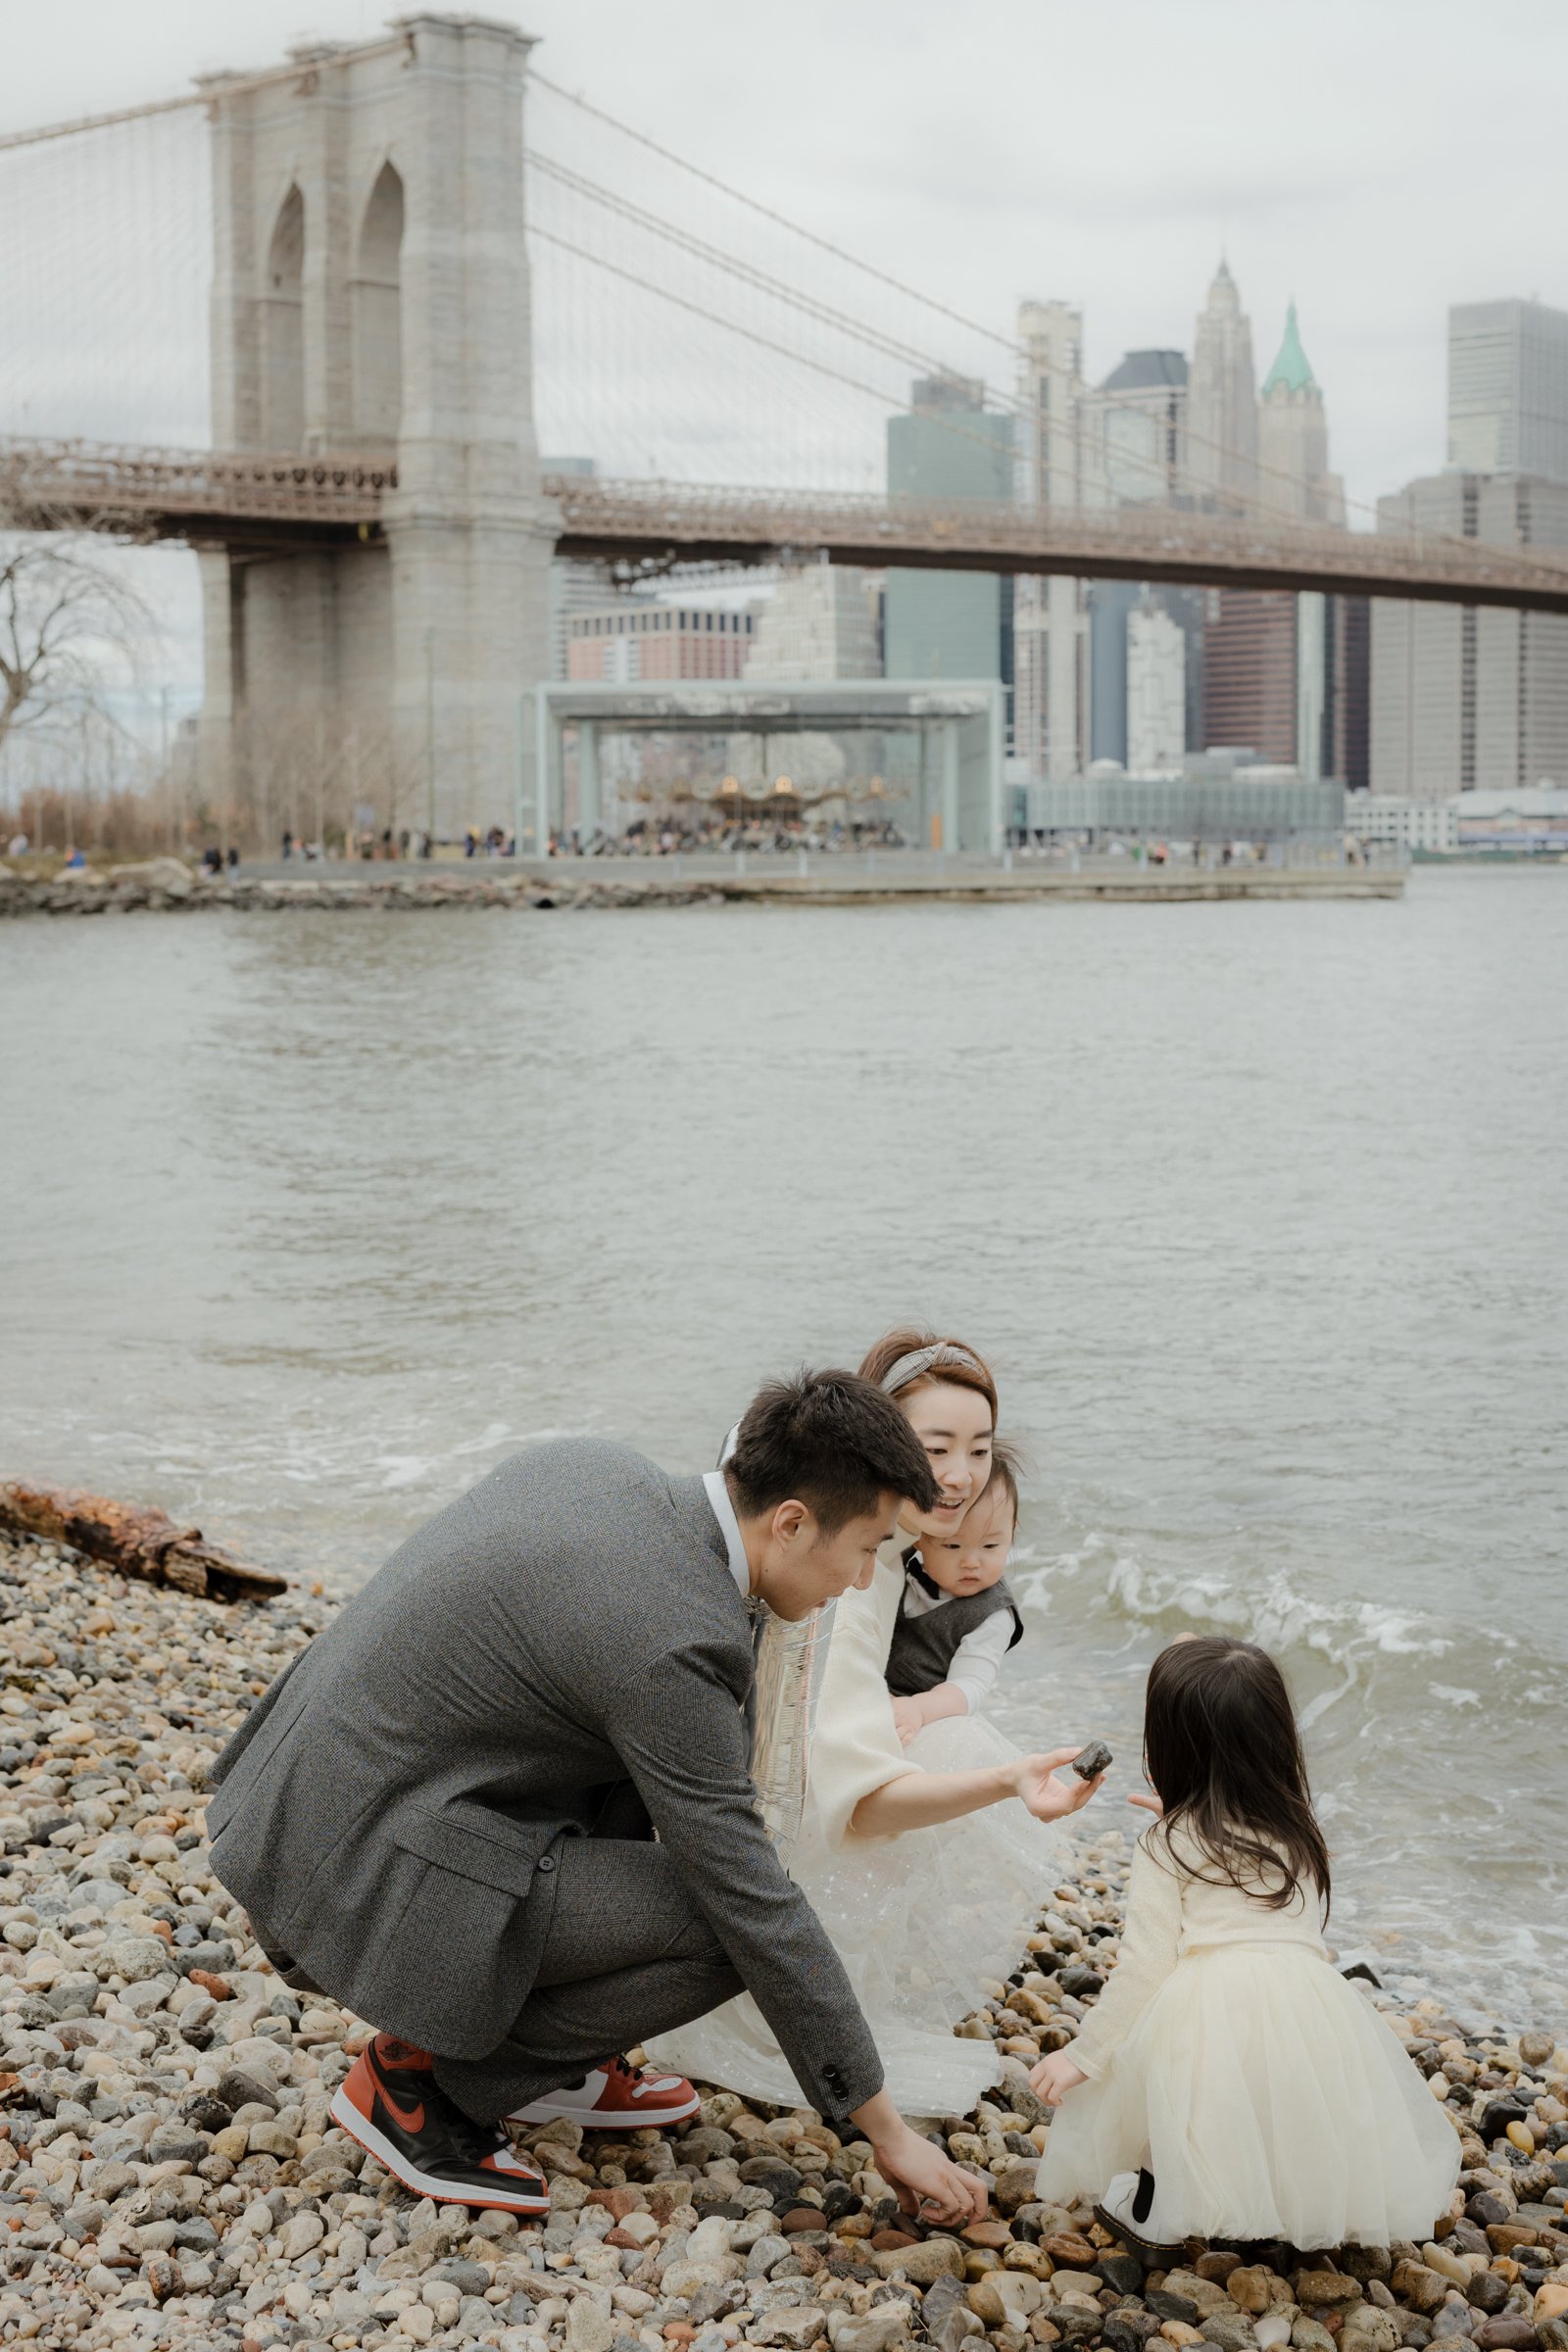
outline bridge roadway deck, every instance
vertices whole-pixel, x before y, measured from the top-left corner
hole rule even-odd
[[[1390,597],[1568,613],[1568,552],[1192,514],[1152,506],[1110,511],[1013,507],[994,502],[919,502],[826,492],[741,489],[546,475],[542,486],[560,556],[610,561],[651,573],[680,563],[758,564],[815,554],[843,564],[1126,579]],[[0,523],[41,529],[85,525],[143,540],[170,538],[244,551],[337,543],[382,543],[387,502],[398,486],[391,454],[283,454],[171,451],[75,442],[0,441]]]

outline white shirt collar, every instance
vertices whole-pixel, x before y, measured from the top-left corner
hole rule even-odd
[[[710,1504],[726,1542],[730,1571],[743,1599],[751,1598],[751,1572],[738,1521],[722,1470],[714,1469],[704,1474],[704,1483]]]

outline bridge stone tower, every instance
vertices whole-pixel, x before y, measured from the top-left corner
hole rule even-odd
[[[254,82],[223,74],[203,81],[213,113],[215,257],[212,314],[214,446],[234,451],[384,454],[398,466],[380,542],[310,547],[297,536],[202,552],[207,678],[201,749],[210,785],[238,784],[274,832],[289,770],[325,761],[333,775],[329,807],[374,806],[378,823],[434,828],[443,836],[511,816],[518,755],[529,756],[535,732],[518,702],[548,674],[548,575],[555,531],[541,500],[532,417],[529,276],[523,234],[522,86],[529,37],[489,18],[418,12],[393,20],[387,37],[355,45],[310,43],[287,52],[299,74]]]

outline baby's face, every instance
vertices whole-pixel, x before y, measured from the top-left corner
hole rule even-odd
[[[967,1596],[993,1587],[1004,1575],[1014,1531],[1011,1506],[1004,1489],[999,1484],[990,1487],[970,1508],[954,1534],[923,1536],[919,1551],[926,1573],[944,1592],[955,1596]]]

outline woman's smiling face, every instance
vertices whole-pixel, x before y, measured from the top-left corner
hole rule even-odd
[[[932,1512],[922,1515],[906,1508],[901,1519],[901,1526],[919,1535],[946,1535],[956,1529],[973,1499],[982,1492],[991,1472],[993,1420],[990,1402],[978,1391],[938,1381],[927,1383],[897,1400],[923,1446],[942,1494]]]

